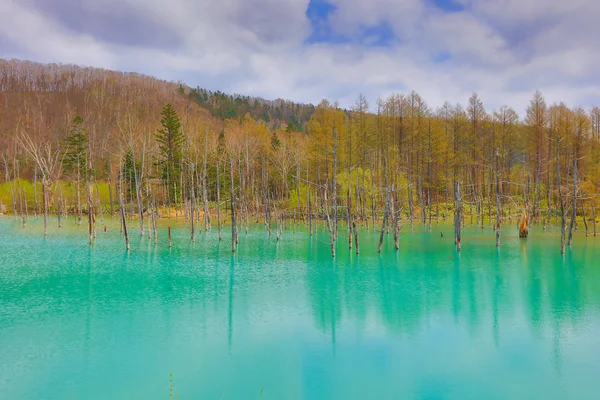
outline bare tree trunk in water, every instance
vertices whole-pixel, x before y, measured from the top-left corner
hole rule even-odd
[[[348,244],[350,251],[352,248],[352,240],[353,232],[351,220],[351,207],[352,203],[351,198],[350,185],[347,190],[347,216],[348,238]]]
[[[588,226],[586,218],[585,209],[585,205],[582,200],[581,208],[582,210],[582,215],[585,229],[586,237],[586,238],[589,237],[589,233]]]
[[[122,194],[121,192],[119,196],[120,206],[120,211],[122,224],[123,232],[125,237],[126,245],[126,249],[130,251],[130,246],[128,237],[126,220],[125,216],[125,212],[123,202]]]
[[[386,200],[385,204],[384,211],[381,228],[379,241],[378,248],[378,253],[380,253],[382,248],[384,235],[387,222],[388,221],[389,207],[390,200],[389,195],[389,190],[386,186]]]
[[[577,159],[574,159],[573,185],[573,198],[572,211],[568,235],[568,241],[567,245],[571,246],[572,240],[572,236],[573,228],[575,224],[576,215],[577,193]]]
[[[62,222],[61,218],[63,210],[64,204],[64,200],[62,192],[62,187],[59,181],[58,185],[59,191],[59,196],[57,204],[57,217],[58,227],[61,228],[62,226]]]
[[[561,223],[561,254],[564,254],[565,246],[565,241],[566,219],[565,202],[563,198],[562,191],[562,186],[560,170],[560,163],[559,161],[560,149],[558,145],[557,146],[556,166],[557,172],[558,190],[560,207]]]
[[[37,166],[34,166],[34,183],[33,187],[34,191],[34,212],[37,219],[39,212],[38,200],[37,195]]]
[[[593,235],[595,238],[596,234],[596,221],[595,210],[595,206],[593,202],[592,203],[592,212],[593,230]]]
[[[156,203],[156,199],[154,198],[153,197],[152,208],[152,215],[153,233],[154,243],[156,246],[158,242],[158,238],[157,221],[158,215]]]
[[[232,234],[232,252],[236,252],[237,236],[237,225],[236,206],[236,202],[234,182],[234,175],[233,173],[234,169],[233,156],[230,163],[230,198],[231,212]]]
[[[355,221],[353,221],[352,224],[352,228],[353,228],[355,244],[356,252],[357,256],[359,253],[359,243],[357,227]]]
[[[414,221],[414,209],[412,191],[411,178],[409,165],[408,152],[406,152],[406,159],[407,173],[408,195],[410,217],[411,227]]]
[[[25,190],[23,189],[24,206],[25,212],[23,220],[23,227],[25,227],[26,226],[29,215],[28,214],[28,207],[27,196]]]
[[[375,197],[374,192],[375,194],[374,185],[374,176],[375,162],[373,161],[371,173],[371,215],[372,221],[371,226],[374,231],[375,229],[375,213],[376,215],[375,208]]]
[[[196,198],[195,200],[194,181],[194,175],[195,165],[192,164],[191,169],[191,184],[190,191],[191,195],[190,200],[190,231],[191,239],[194,243],[195,241],[195,236],[194,221],[195,209],[194,209]]]
[[[221,213],[220,191],[220,172],[219,168],[220,164],[218,161],[216,165],[217,177],[217,211],[218,233],[219,241],[223,240],[222,239],[222,234]]]
[[[330,208],[328,200],[327,193],[328,182],[326,182],[324,192],[324,194],[322,198],[324,203],[323,207],[324,209],[327,223],[328,233],[329,231],[330,246],[332,257],[336,256],[335,246],[336,240],[335,231],[335,227],[331,219],[330,214]]]
[[[89,244],[92,245],[93,243],[93,210],[91,194],[91,186],[88,182],[88,197],[87,201],[88,205],[88,217],[89,239]]]
[[[399,235],[399,229],[398,214],[396,208],[397,201],[396,196],[396,192],[393,183],[392,188],[392,192],[390,204],[391,214],[393,229],[393,233],[395,246],[395,250],[399,250],[399,241],[398,243]]]
[[[388,218],[390,202],[390,197],[388,176],[387,165],[387,159],[385,151],[383,157],[383,164],[384,180],[386,196],[385,201],[384,211],[381,228],[378,249],[378,253],[380,253],[382,248],[383,243],[383,239]],[[408,157],[407,160],[408,163]]]
[[[43,190],[44,216],[44,235],[47,235],[47,228],[48,208],[48,183],[47,183],[45,178],[43,178],[43,181],[42,186]]]
[[[495,226],[496,234],[496,247],[499,247],[500,243],[501,225],[501,213],[500,190],[499,175],[498,156],[498,152],[496,152],[496,181],[496,228]],[[491,214],[490,217],[491,220]]]
[[[458,252],[460,252],[461,246],[461,230],[462,208],[462,199],[460,189],[460,182],[458,181],[456,182],[455,197],[455,204],[456,202],[454,216],[455,240],[456,248]]]
[[[312,221],[312,208],[310,192],[310,187],[308,177],[308,163],[307,165],[306,175],[306,179],[307,203],[308,220],[309,228],[309,236],[313,237],[312,236],[313,232]]]
[[[337,196],[337,164],[338,162],[337,157],[338,135],[337,129],[334,128],[333,131],[334,149],[333,147],[333,169],[332,190],[333,192],[332,205],[334,220],[334,233],[336,240],[338,235],[338,219]]]
[[[78,216],[77,217],[77,221],[78,225],[80,225],[82,221],[82,209],[80,195],[80,172],[79,161],[78,163],[77,170],[78,168],[77,177],[76,189],[77,205],[77,212]]]
[[[205,135],[205,148],[203,164],[202,185],[202,191],[204,215],[205,231],[210,230],[211,226],[210,216],[208,208],[207,182],[207,174],[208,140],[208,127],[207,125]]]

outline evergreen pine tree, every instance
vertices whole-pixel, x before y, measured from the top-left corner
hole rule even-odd
[[[78,175],[82,177],[87,176],[88,170],[88,139],[84,127],[84,120],[78,115],[74,118],[70,136],[64,139],[64,143],[65,151],[63,163],[64,170],[67,174]]]
[[[274,151],[280,147],[281,143],[281,142],[278,138],[276,131],[273,131],[273,133],[271,139],[271,145]]]
[[[176,112],[169,103],[163,108],[161,122],[162,128],[157,131],[156,138],[159,145],[161,159],[159,161],[163,168],[163,179],[167,184],[169,200],[174,199],[177,184],[180,180],[180,176],[182,171],[183,155],[183,146],[185,142],[185,136],[181,128],[180,120]]]

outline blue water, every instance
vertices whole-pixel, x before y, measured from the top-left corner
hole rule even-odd
[[[78,226],[71,220],[60,230],[52,222],[48,236],[44,238],[41,221],[31,220],[25,229],[9,217],[0,217],[0,399],[169,399],[169,373],[173,374],[173,399],[260,399],[288,399],[600,399],[600,240],[577,231],[572,248],[560,255],[558,229],[543,232],[534,227],[528,240],[518,240],[515,227],[506,225],[500,249],[496,249],[493,230],[465,229],[461,254],[454,252],[451,226],[434,226],[431,233],[418,226],[403,226],[399,251],[394,251],[392,237],[387,238],[381,255],[376,254],[377,233],[361,231],[361,255],[350,252],[342,229],[336,259],[332,259],[324,231],[310,238],[305,228],[289,226],[279,242],[269,237],[262,226],[253,227],[247,235],[241,232],[238,252],[232,256],[228,231],[219,243],[216,232],[200,233],[193,244],[185,227],[173,228],[173,249],[168,247],[165,227],[160,229],[158,246],[131,226],[131,252],[127,252],[116,222],[107,222],[107,233],[100,229],[94,246],[88,246],[86,225]]]

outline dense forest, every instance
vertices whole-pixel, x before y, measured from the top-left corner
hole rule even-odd
[[[188,89],[180,84],[179,89],[182,94],[187,92],[190,97],[204,108],[210,111],[212,115],[221,119],[231,119],[240,118],[248,115],[254,119],[265,123],[269,128],[274,129],[285,127],[286,131],[300,131],[305,132],[307,124],[311,116],[315,109],[314,105],[306,105],[279,99],[274,101],[270,101],[259,98],[237,95],[228,95],[219,91],[214,92],[199,88],[193,89]]]
[[[460,249],[460,227],[465,224],[494,227],[499,245],[502,222],[521,217],[521,225],[539,224],[541,230],[554,223],[562,227],[563,251],[579,221],[594,232],[600,185],[600,108],[585,109],[546,103],[540,91],[533,94],[525,115],[520,116],[509,106],[487,111],[476,93],[463,105],[446,103],[434,110],[416,93],[395,94],[372,105],[360,94],[350,111],[326,100],[315,106],[226,95],[142,75],[66,65],[49,65],[17,60],[0,60],[0,165],[2,169],[0,200],[3,208],[26,221],[30,214],[57,214],[59,227],[65,215],[89,221],[90,243],[94,242],[96,216],[119,215],[127,237],[127,221],[135,220],[141,234],[155,235],[158,218],[177,218],[189,222],[192,241],[197,232],[216,226],[220,234],[225,220],[231,228],[234,252],[239,230],[258,220],[272,233],[279,237],[288,221],[304,221],[312,234],[318,223],[328,230],[333,254],[341,230],[358,252],[358,227],[398,235],[402,223],[422,223],[431,228],[432,221],[455,219],[457,245]]]

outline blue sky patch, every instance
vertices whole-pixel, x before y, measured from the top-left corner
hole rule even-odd
[[[329,21],[329,16],[336,10],[336,6],[331,4],[324,0],[311,0],[306,11],[306,15],[311,24],[311,32],[308,38],[306,38],[305,43],[309,44],[320,43],[345,43],[351,40],[340,35],[336,35],[332,30]]]
[[[368,47],[381,47],[390,46],[396,39],[392,26],[387,21],[380,21],[378,24],[370,26],[361,26],[356,35],[351,36],[338,34],[331,27],[329,17],[336,11],[337,7],[324,0],[311,0],[306,11],[306,15],[311,24],[311,32],[305,41],[306,44],[323,43],[337,43],[335,44],[356,42]]]
[[[442,52],[438,54],[433,58],[433,62],[438,63],[438,64],[447,62],[451,60],[452,58],[450,53],[446,52]]]
[[[464,6],[453,0],[430,0],[433,5],[438,8],[444,11],[449,13],[454,12],[460,12],[464,10],[465,8]]]
[[[330,14],[334,12],[336,8],[336,5],[331,4],[324,0],[311,0],[308,6],[306,13],[307,16],[311,22],[317,20],[326,20]]]

